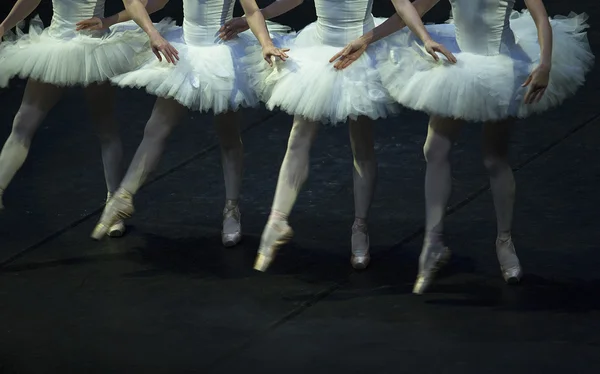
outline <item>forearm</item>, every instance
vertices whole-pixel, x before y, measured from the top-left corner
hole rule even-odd
[[[133,21],[148,34],[149,37],[159,34],[154,26],[146,9],[144,5],[147,1],[142,2],[142,0],[123,0],[123,2],[127,12]]]
[[[525,3],[536,25],[538,35],[538,39],[540,47],[540,64],[550,68],[551,66],[553,40],[552,29],[547,12],[541,0],[526,0]]]
[[[133,20],[132,16],[127,9],[120,12],[104,19],[104,24],[107,28],[116,24],[125,22]],[[146,10],[148,14],[154,13],[164,8],[168,0],[139,0],[144,5]]]
[[[6,30],[10,30],[32,13],[37,7],[42,0],[18,0],[13,7],[10,12],[0,25]]]
[[[273,45],[273,43],[266,26],[265,20],[255,0],[239,0],[242,6],[249,26],[252,32],[256,37],[263,48],[268,46]]]
[[[370,44],[375,42],[390,35],[406,26],[406,24],[399,14],[397,13],[390,17],[384,22],[378,26],[366,33],[362,38]],[[421,18],[428,12],[440,1],[438,0],[416,0],[413,5]]]
[[[418,2],[413,6],[409,0],[391,0],[394,6],[398,15],[400,16],[406,25],[421,41],[425,42],[432,39],[427,31],[421,19],[421,14],[416,8]],[[424,3],[418,7],[425,6],[425,2],[429,6],[428,10],[439,1],[423,0]]]
[[[277,0],[268,6],[262,9],[261,12],[265,20],[268,20],[284,14],[302,4],[304,0]]]

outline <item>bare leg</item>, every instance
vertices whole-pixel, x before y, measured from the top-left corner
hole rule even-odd
[[[418,294],[423,293],[432,281],[436,271],[448,259],[449,253],[443,242],[443,223],[451,190],[452,181],[451,176],[450,151],[453,143],[459,135],[463,122],[455,120],[432,116],[429,123],[427,138],[424,147],[424,153],[427,164],[425,183],[426,217],[425,233],[423,246],[419,261],[419,275],[413,291]]]
[[[104,169],[105,179],[107,187],[107,203],[117,189],[122,179],[124,172],[122,162],[123,150],[120,136],[119,127],[114,117],[115,110],[114,105],[115,94],[114,89],[109,83],[95,84],[86,87],[85,92],[93,125],[100,142]],[[125,223],[121,220],[114,224],[107,233],[111,237],[121,237],[125,232]]]
[[[275,195],[270,217],[262,234],[260,247],[254,268],[260,271],[266,271],[273,259],[279,247],[291,239],[293,233],[287,222],[288,217],[298,196],[299,191],[308,177],[309,169],[309,154],[318,130],[318,123],[309,121],[299,116],[295,116],[293,125],[288,142],[287,150],[280,171]]]
[[[3,209],[2,198],[3,192],[9,185],[17,171],[21,168],[27,157],[32,140],[41,123],[48,113],[56,104],[60,99],[63,92],[63,88],[33,80],[28,80],[21,105],[14,119],[12,130],[0,154],[0,209]]]
[[[228,112],[215,116],[215,122],[216,132],[218,136],[221,148],[221,153],[226,195],[226,201],[223,216],[222,242],[225,247],[232,247],[238,244],[241,240],[241,215],[239,209],[239,199],[242,181],[244,149],[240,134],[239,121],[239,113],[235,112]]]
[[[511,232],[515,194],[515,182],[512,170],[508,161],[508,147],[513,120],[496,123],[485,123],[483,134],[483,145],[484,163],[489,173],[490,183],[497,219],[497,232],[496,249],[503,276],[508,283],[516,283],[520,281],[522,271],[511,237]]]
[[[120,187],[105,208],[101,218],[91,236],[95,239],[100,240],[108,229],[120,219],[129,218],[133,212],[133,197],[146,180],[148,176],[156,167],[162,155],[167,139],[186,111],[186,108],[175,101],[158,97],[151,116],[146,126],[143,139],[122,182]]]
[[[367,220],[375,190],[377,177],[377,161],[374,146],[374,129],[373,122],[367,118],[361,117],[357,121],[351,120],[349,129],[354,161],[353,173],[354,187],[355,219],[352,227],[351,248],[352,253],[351,260],[352,266],[356,269],[365,269],[370,262],[369,243]]]

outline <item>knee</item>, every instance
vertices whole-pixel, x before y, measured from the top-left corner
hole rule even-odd
[[[483,161],[484,165],[490,174],[495,174],[509,167],[508,161],[506,157],[495,155],[485,155]]]
[[[21,106],[14,118],[12,130],[12,134],[15,139],[24,142],[30,142],[39,124],[42,120],[45,114],[40,110],[34,107],[25,106]]]
[[[451,142],[446,139],[436,138],[428,138],[424,144],[423,151],[426,162],[431,163],[442,162],[448,159],[451,148]]]

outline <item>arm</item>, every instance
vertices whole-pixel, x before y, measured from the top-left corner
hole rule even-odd
[[[264,19],[268,20],[274,18],[283,14],[297,7],[302,4],[304,0],[277,0],[268,6],[262,9],[261,12],[264,18]]]
[[[133,19],[133,17],[127,9],[122,11],[103,20],[103,26],[107,28],[119,23],[127,22]],[[151,14],[161,10],[170,0],[139,0],[145,7],[147,13]]]
[[[141,0],[123,0],[124,5],[129,16],[136,24],[146,32],[151,39],[156,37],[160,35],[157,30],[154,26],[146,9],[144,5]]]
[[[167,62],[175,64],[178,59],[178,51],[165,40],[154,26],[144,5],[141,0],[123,0],[123,2],[127,12],[139,27],[143,29],[149,37],[153,51],[157,58],[162,62],[162,56],[166,57]]]
[[[409,0],[391,0],[397,13],[402,19],[408,28],[424,43],[432,40],[423,23],[419,14],[413,5]]]
[[[551,65],[552,50],[553,40],[552,29],[550,24],[548,15],[542,0],[525,0],[525,3],[537,27],[539,44],[541,49],[541,54],[540,65],[544,66],[545,68],[550,69]]]
[[[531,73],[522,86],[528,88],[523,101],[527,104],[538,103],[542,98],[549,83],[549,79],[551,67],[553,37],[552,30],[546,10],[542,0],[525,0],[525,3],[535,23],[538,33],[538,37],[540,48],[540,63]]]
[[[277,57],[284,61],[288,57],[285,53],[289,49],[280,49],[275,47],[268,31],[263,15],[258,6],[255,0],[239,0],[245,13],[248,24],[252,32],[256,37],[262,47],[263,58],[272,66],[274,59]]]
[[[406,26],[406,24],[399,14],[395,13],[392,17],[388,18],[385,22],[363,35],[363,39],[368,45],[375,42],[390,35]],[[441,0],[417,0],[412,4],[418,13],[419,18],[421,18]]]
[[[0,37],[8,30],[14,28],[17,24],[23,20],[33,12],[37,7],[42,0],[18,0],[15,4],[10,12],[0,25]]]
[[[256,37],[263,48],[270,46],[273,46],[273,43],[266,26],[265,19],[257,4],[255,0],[239,0],[242,6],[249,26],[252,32]]]
[[[304,0],[277,0],[261,10],[260,10],[265,20],[271,19],[287,12],[303,3]],[[221,39],[226,40],[232,39],[242,32],[246,31],[249,27],[247,17],[246,15],[239,17],[235,17],[224,24],[220,30],[220,35]]]

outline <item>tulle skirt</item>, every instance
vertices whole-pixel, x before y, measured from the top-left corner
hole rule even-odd
[[[557,17],[551,20],[553,32],[553,53],[549,84],[541,101],[535,104],[525,104],[523,100],[528,88],[522,86],[534,68],[539,64],[540,54],[536,26],[528,11],[520,12],[514,11],[511,17],[510,26],[515,36],[516,44],[510,47],[508,53],[491,56],[462,52],[457,45],[454,24],[427,25],[428,29],[434,39],[449,48],[459,61],[455,64],[448,64],[442,56],[438,64],[420,48],[420,44],[410,32],[400,32],[390,37],[390,48],[382,50],[378,57],[381,75],[387,89],[397,102],[409,108],[441,116],[472,121],[496,121],[512,117],[523,118],[555,107],[574,94],[585,81],[585,74],[593,67],[594,59],[584,30],[588,27],[586,14],[578,15],[572,14],[567,17]]]
[[[218,36],[218,27],[187,26],[181,27],[173,27],[163,33],[163,37],[179,51],[179,61],[175,65],[159,61],[155,58],[147,62],[137,69],[115,77],[110,81],[121,87],[142,88],[154,96],[175,100],[189,109],[202,112],[211,110],[216,114],[245,107],[256,107],[260,102],[256,93],[249,83],[248,67],[243,60],[247,47],[261,51],[258,41],[249,30],[239,34],[237,38],[229,41],[221,41]],[[268,21],[268,27],[274,41],[283,33],[291,29]]]
[[[0,87],[6,87],[12,77],[29,78],[59,86],[88,85],[92,83],[106,81],[110,78],[133,69],[146,59],[152,56],[147,35],[137,25],[130,23],[113,28],[109,31],[93,32],[76,32],[74,24],[53,24],[45,29],[42,22],[37,16],[30,23],[29,32],[25,33],[18,27],[16,34],[12,33],[5,35],[5,41],[0,44]],[[156,26],[160,30],[169,25],[163,23]]]
[[[319,37],[316,22],[307,26],[294,37],[284,40],[280,47],[289,48],[289,59],[285,62],[277,62],[273,68],[263,61],[259,51],[250,51],[245,60],[251,68],[252,83],[259,95],[269,109],[279,108],[292,115],[299,115],[309,120],[332,124],[345,123],[348,118],[355,119],[361,115],[374,119],[383,118],[399,111],[399,107],[389,95],[383,86],[375,57],[382,43],[373,43],[362,56],[345,70],[337,71],[329,61],[333,56],[343,49],[344,45],[328,45]],[[386,20],[374,18],[375,26]]]

